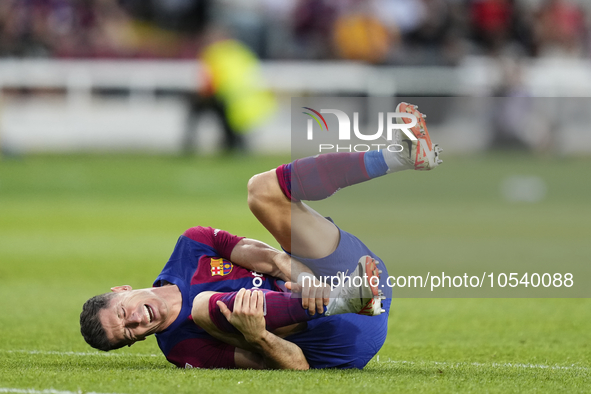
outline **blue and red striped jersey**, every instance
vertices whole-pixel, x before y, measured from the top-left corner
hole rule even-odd
[[[194,227],[189,229],[179,238],[171,256],[161,273],[156,279],[153,286],[158,287],[169,283],[178,286],[183,298],[182,309],[177,319],[167,328],[156,335],[159,347],[171,363],[183,368],[234,368],[234,347],[212,337],[193,322],[191,315],[193,299],[202,291],[232,292],[244,288],[255,288],[279,290],[273,277],[257,273],[232,263],[230,257],[233,249],[242,238],[233,235],[225,231],[208,227]]]

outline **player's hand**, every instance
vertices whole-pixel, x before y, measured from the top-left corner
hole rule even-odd
[[[241,289],[237,294],[234,303],[233,311],[230,311],[224,303],[220,301],[216,303],[227,320],[242,333],[247,341],[251,342],[255,342],[263,336],[266,330],[266,324],[264,316],[264,295],[262,291],[258,290],[251,290]]]
[[[321,283],[316,279],[315,281],[312,274],[306,273],[301,273],[298,278],[298,283],[286,282],[286,287],[295,293],[300,293],[302,298],[302,305],[304,309],[308,309],[310,315],[314,315],[317,311],[321,315],[324,311],[324,306],[328,305],[330,298],[330,285],[325,283]]]

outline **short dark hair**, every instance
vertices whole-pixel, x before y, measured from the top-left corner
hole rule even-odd
[[[91,298],[84,303],[83,309],[80,315],[80,327],[82,335],[87,343],[94,348],[99,350],[106,351],[117,349],[123,347],[126,343],[114,344],[110,343],[108,339],[99,317],[99,312],[109,306],[110,302],[115,295],[115,293],[105,293]]]

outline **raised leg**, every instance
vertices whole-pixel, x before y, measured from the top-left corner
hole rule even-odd
[[[339,240],[339,231],[332,223],[302,202],[291,202],[282,191],[277,176],[275,169],[254,176],[250,180],[248,186],[248,206],[260,222],[275,238],[284,250],[295,255],[308,258],[322,258],[333,252],[338,244]],[[292,222],[298,225],[292,227]],[[296,249],[292,248],[292,241]]]
[[[304,200],[311,201],[327,198],[342,188],[369,180],[390,173],[408,169],[429,170],[434,168],[442,162],[439,158],[440,149],[431,142],[423,115],[412,105],[400,103],[395,111],[408,113],[415,118],[416,126],[410,129],[415,136],[411,138],[397,130],[395,141],[406,144],[406,150],[398,151],[383,150],[354,153],[330,153],[299,159],[270,171],[254,176],[250,181],[248,187],[248,204],[253,213],[285,250],[299,257],[319,259],[330,255],[338,245],[340,232],[332,223],[300,201]],[[405,118],[401,122],[407,125],[410,120]]]

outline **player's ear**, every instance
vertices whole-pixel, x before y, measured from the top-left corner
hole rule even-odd
[[[113,292],[119,293],[117,292],[131,291],[132,289],[132,287],[128,285],[123,285],[121,286],[112,287],[111,290]]]

